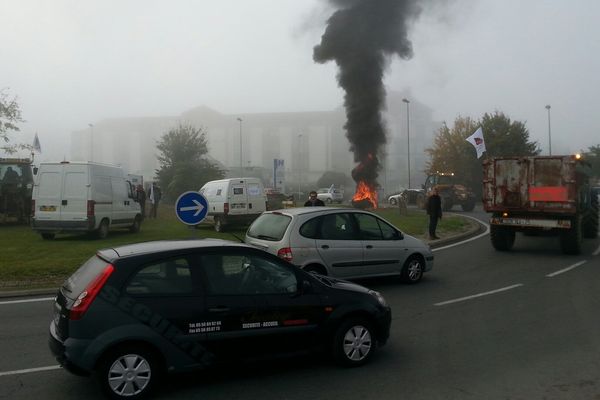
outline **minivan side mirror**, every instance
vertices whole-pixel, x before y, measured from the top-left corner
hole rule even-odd
[[[398,231],[396,231],[395,240],[403,240],[404,238],[404,236],[402,232]]]

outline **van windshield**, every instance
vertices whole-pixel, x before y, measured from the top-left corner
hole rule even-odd
[[[264,240],[275,241],[280,241],[283,237],[287,228],[291,221],[291,217],[281,214],[270,213],[266,214],[263,214],[254,221],[246,234],[250,237]]]

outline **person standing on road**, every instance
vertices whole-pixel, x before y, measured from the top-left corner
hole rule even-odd
[[[309,200],[304,203],[305,208],[306,207],[315,206],[325,206],[324,202],[321,200],[317,198],[317,192],[312,190],[309,194]]]
[[[440,238],[436,234],[436,230],[438,222],[442,217],[441,199],[439,195],[437,187],[432,188],[432,192],[427,201],[427,213],[429,216],[429,236],[430,240],[435,240]]]

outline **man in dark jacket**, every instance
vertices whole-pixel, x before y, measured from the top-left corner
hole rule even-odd
[[[429,238],[433,240],[440,239],[436,234],[436,230],[438,222],[442,217],[441,199],[438,192],[438,188],[434,187],[430,196],[427,201],[427,213],[429,216]]]
[[[309,194],[309,200],[305,202],[304,206],[306,207],[313,206],[325,206],[324,202],[321,200],[317,198],[317,192],[312,190]]]

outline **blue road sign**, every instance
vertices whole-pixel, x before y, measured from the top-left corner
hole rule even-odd
[[[204,220],[208,212],[208,202],[202,194],[194,191],[189,191],[180,195],[175,204],[175,211],[179,220],[185,224],[190,225],[196,225]]]

